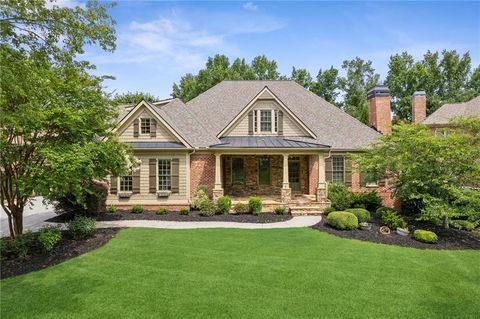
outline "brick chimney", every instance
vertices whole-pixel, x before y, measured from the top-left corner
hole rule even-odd
[[[415,123],[414,124],[423,122],[426,118],[426,92],[424,91],[415,91],[412,97],[412,123]]]
[[[376,85],[375,87],[368,91],[367,95],[368,103],[368,115],[369,125],[374,128],[378,131],[383,134],[387,134],[391,132],[391,115],[390,96],[390,92],[387,86],[383,85]]]

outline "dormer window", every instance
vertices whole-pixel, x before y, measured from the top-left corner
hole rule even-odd
[[[262,133],[267,132],[272,132],[272,114],[271,110],[261,110],[260,113],[260,130]]]
[[[254,112],[253,121],[253,132],[256,134],[276,134],[278,131],[278,111],[274,110],[266,109],[256,110],[252,112]]]
[[[151,119],[149,118],[141,118],[140,127],[141,131],[140,129],[141,134],[150,134],[151,132]]]

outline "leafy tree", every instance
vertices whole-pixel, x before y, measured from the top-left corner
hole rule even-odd
[[[454,50],[451,51],[443,50],[441,55],[437,52],[427,52],[421,61],[415,61],[413,57],[409,53],[405,52],[391,56],[389,64],[389,70],[386,81],[392,96],[392,109],[401,120],[411,120],[411,99],[412,95],[415,91],[422,90],[426,91],[427,97],[427,110],[428,114],[432,113],[442,105],[446,103],[461,102],[469,100],[480,93],[474,77],[479,77],[477,70],[470,79],[471,61],[470,56],[468,52],[461,56]]]
[[[380,142],[366,149],[364,153],[354,157],[361,171],[377,179],[384,178],[389,178],[393,181],[395,195],[404,201],[411,200],[420,200],[426,205],[421,217],[428,220],[435,221],[443,220],[444,227],[448,227],[449,218],[462,214],[476,214],[480,219],[480,210],[459,209],[459,199],[465,203],[468,192],[464,186],[480,186],[480,164],[478,160],[480,156],[480,119],[467,119],[465,120],[458,120],[455,124],[457,128],[452,130],[447,136],[439,137],[435,136],[427,126],[421,125],[404,124],[394,125],[391,134],[382,136]]]
[[[113,98],[112,100],[115,105],[124,104],[136,104],[143,100],[151,102],[154,102],[159,100],[159,98],[149,93],[145,92],[132,92],[128,91],[128,92],[120,94],[116,94]]]
[[[110,131],[116,117],[115,109],[102,92],[102,77],[92,76],[87,72],[93,67],[88,62],[76,60],[77,55],[83,52],[84,43],[97,44],[106,51],[114,50],[115,34],[111,17],[106,12],[109,5],[100,5],[96,2],[88,2],[84,8],[73,8],[47,7],[44,1],[19,1],[10,0],[1,2],[0,19],[0,70],[1,74],[0,81],[0,203],[8,216],[11,237],[23,232],[23,210],[33,192],[52,200],[71,192],[78,198],[88,189],[92,179],[104,179],[109,173],[118,174],[126,172],[128,148],[111,136]]]
[[[316,76],[316,81],[311,84],[310,90],[327,101],[338,106],[337,98],[339,94],[338,77],[338,70],[332,66],[323,72],[321,68]]]
[[[342,68],[346,71],[346,76],[339,79],[339,86],[344,92],[343,108],[346,112],[355,117],[364,123],[368,123],[368,114],[367,91],[379,82],[379,75],[376,74],[371,61],[365,61],[357,56],[355,59],[343,61]]]
[[[257,80],[277,80],[279,77],[279,73],[277,70],[277,64],[275,60],[270,60],[264,55],[258,56],[253,59],[251,66],[254,71]]]
[[[304,69],[297,69],[293,66],[290,79],[296,82],[303,87],[308,89],[312,84],[312,80],[313,80],[308,70]]]

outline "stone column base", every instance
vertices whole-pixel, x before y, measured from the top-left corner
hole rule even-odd
[[[327,197],[327,192],[325,188],[317,188],[316,195],[316,201],[319,202],[324,202],[328,200]]]
[[[282,188],[281,191],[281,199],[282,203],[286,203],[287,204],[291,202],[291,189],[289,188]]]
[[[220,189],[213,189],[213,200],[217,200],[220,197],[224,195],[224,191],[221,187]]]

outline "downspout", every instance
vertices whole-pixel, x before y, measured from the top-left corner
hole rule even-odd
[[[192,152],[187,152],[188,156],[188,167],[189,177],[187,182],[188,184],[188,189],[187,200],[188,204],[191,204],[191,155],[193,155],[196,151],[196,147],[195,149],[194,147]]]

